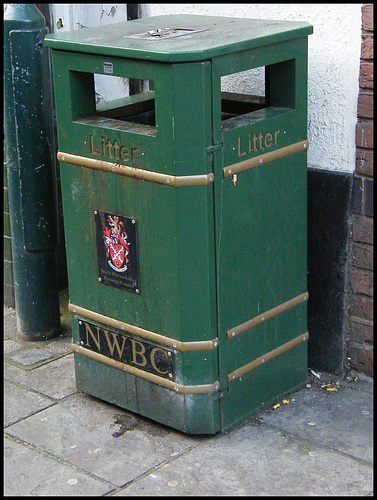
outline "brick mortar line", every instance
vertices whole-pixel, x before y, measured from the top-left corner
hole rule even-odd
[[[368,326],[373,326],[373,320],[364,318],[356,315],[350,315],[350,319],[352,320],[353,319],[361,320],[360,321],[356,321],[358,324],[359,322]]]
[[[373,270],[370,270],[363,268],[358,267],[353,264],[352,265],[353,268],[361,271],[367,275],[368,276],[373,276],[374,273]],[[359,294],[359,292],[352,292],[355,293]],[[369,296],[365,294],[364,294],[362,295]]]
[[[359,296],[364,299],[371,299],[369,300],[373,301],[373,296],[366,295],[361,293],[351,291],[351,296]]]
[[[372,89],[368,87],[369,88],[362,88],[364,89],[359,88],[359,95],[367,95],[374,96],[373,89]]]
[[[373,243],[361,242],[353,242],[356,244],[362,245],[368,247],[368,248],[364,248],[367,250],[370,246],[370,248],[373,248],[374,247]]]
[[[351,295],[356,296],[360,296],[360,297],[365,299],[369,298],[369,299],[373,300],[374,297],[372,293],[372,295],[367,295],[359,292],[351,291],[350,290]],[[351,285],[355,283],[355,281],[353,280],[349,280],[351,281]]]
[[[373,181],[373,176],[369,176],[363,173],[357,173],[359,172],[355,173],[355,177],[361,178],[366,180]],[[372,217],[374,216],[370,216],[366,215],[368,217]],[[373,245],[372,243],[371,245]]]
[[[373,351],[373,345],[370,344],[366,342],[350,339],[349,344],[350,348],[356,350],[362,350],[364,354]]]

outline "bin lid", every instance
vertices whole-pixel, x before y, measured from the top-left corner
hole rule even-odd
[[[305,22],[266,20],[192,15],[185,15],[167,15],[150,17],[124,22],[47,35],[45,39],[45,45],[53,49],[154,61],[169,62],[179,62],[202,61],[210,59],[214,57],[281,42],[309,35],[313,32],[313,27]]]

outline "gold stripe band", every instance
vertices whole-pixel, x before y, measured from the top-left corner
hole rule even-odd
[[[70,303],[68,305],[69,311],[77,316],[89,319],[105,325],[137,336],[165,346],[183,352],[205,351],[215,349],[218,345],[218,340],[217,338],[207,341],[202,341],[184,342],[173,339],[130,324],[120,321],[114,319]]]
[[[239,368],[228,374],[228,382],[231,382],[239,378],[245,374],[257,368],[263,364],[287,352],[293,348],[308,340],[309,336],[308,332],[303,334],[280,346],[277,348],[261,356],[249,363]]]
[[[83,356],[111,367],[134,376],[148,381],[170,390],[179,394],[208,394],[213,393],[219,390],[219,382],[217,381],[212,384],[195,385],[187,386],[180,384],[174,382],[126,364],[72,343],[71,346],[73,353]]]
[[[199,175],[185,176],[176,176],[154,172],[128,166],[80,156],[61,152],[57,152],[57,161],[69,164],[81,166],[134,178],[142,180],[156,183],[174,187],[184,187],[208,185],[214,182],[214,174],[212,173]]]
[[[228,166],[223,168],[223,172],[224,178],[250,169],[282,158],[295,153],[303,151],[308,149],[309,143],[308,139],[276,150],[271,152],[260,155]]]
[[[308,291],[302,294],[263,313],[233,328],[227,331],[227,338],[230,339],[235,337],[272,318],[302,303],[307,301],[309,296]]]

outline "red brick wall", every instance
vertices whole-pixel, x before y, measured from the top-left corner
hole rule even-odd
[[[352,219],[351,260],[350,279],[350,305],[348,354],[350,368],[373,377],[373,4],[364,4],[362,8],[362,39],[359,84],[358,117],[356,128],[356,166],[353,190]]]

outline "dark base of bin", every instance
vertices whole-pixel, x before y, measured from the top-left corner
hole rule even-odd
[[[213,394],[193,395],[178,394],[142,379],[138,378],[92,360],[75,355],[75,364],[76,386],[79,390],[120,407],[151,419],[157,422],[188,434],[213,434],[219,431],[218,396]]]
[[[258,412],[269,407],[303,386],[307,381],[307,345],[304,343],[245,375],[231,384],[228,391],[211,394],[182,395],[93,360],[75,354],[75,369],[77,389],[90,395],[151,419],[159,423],[188,434],[213,434],[226,431]]]

